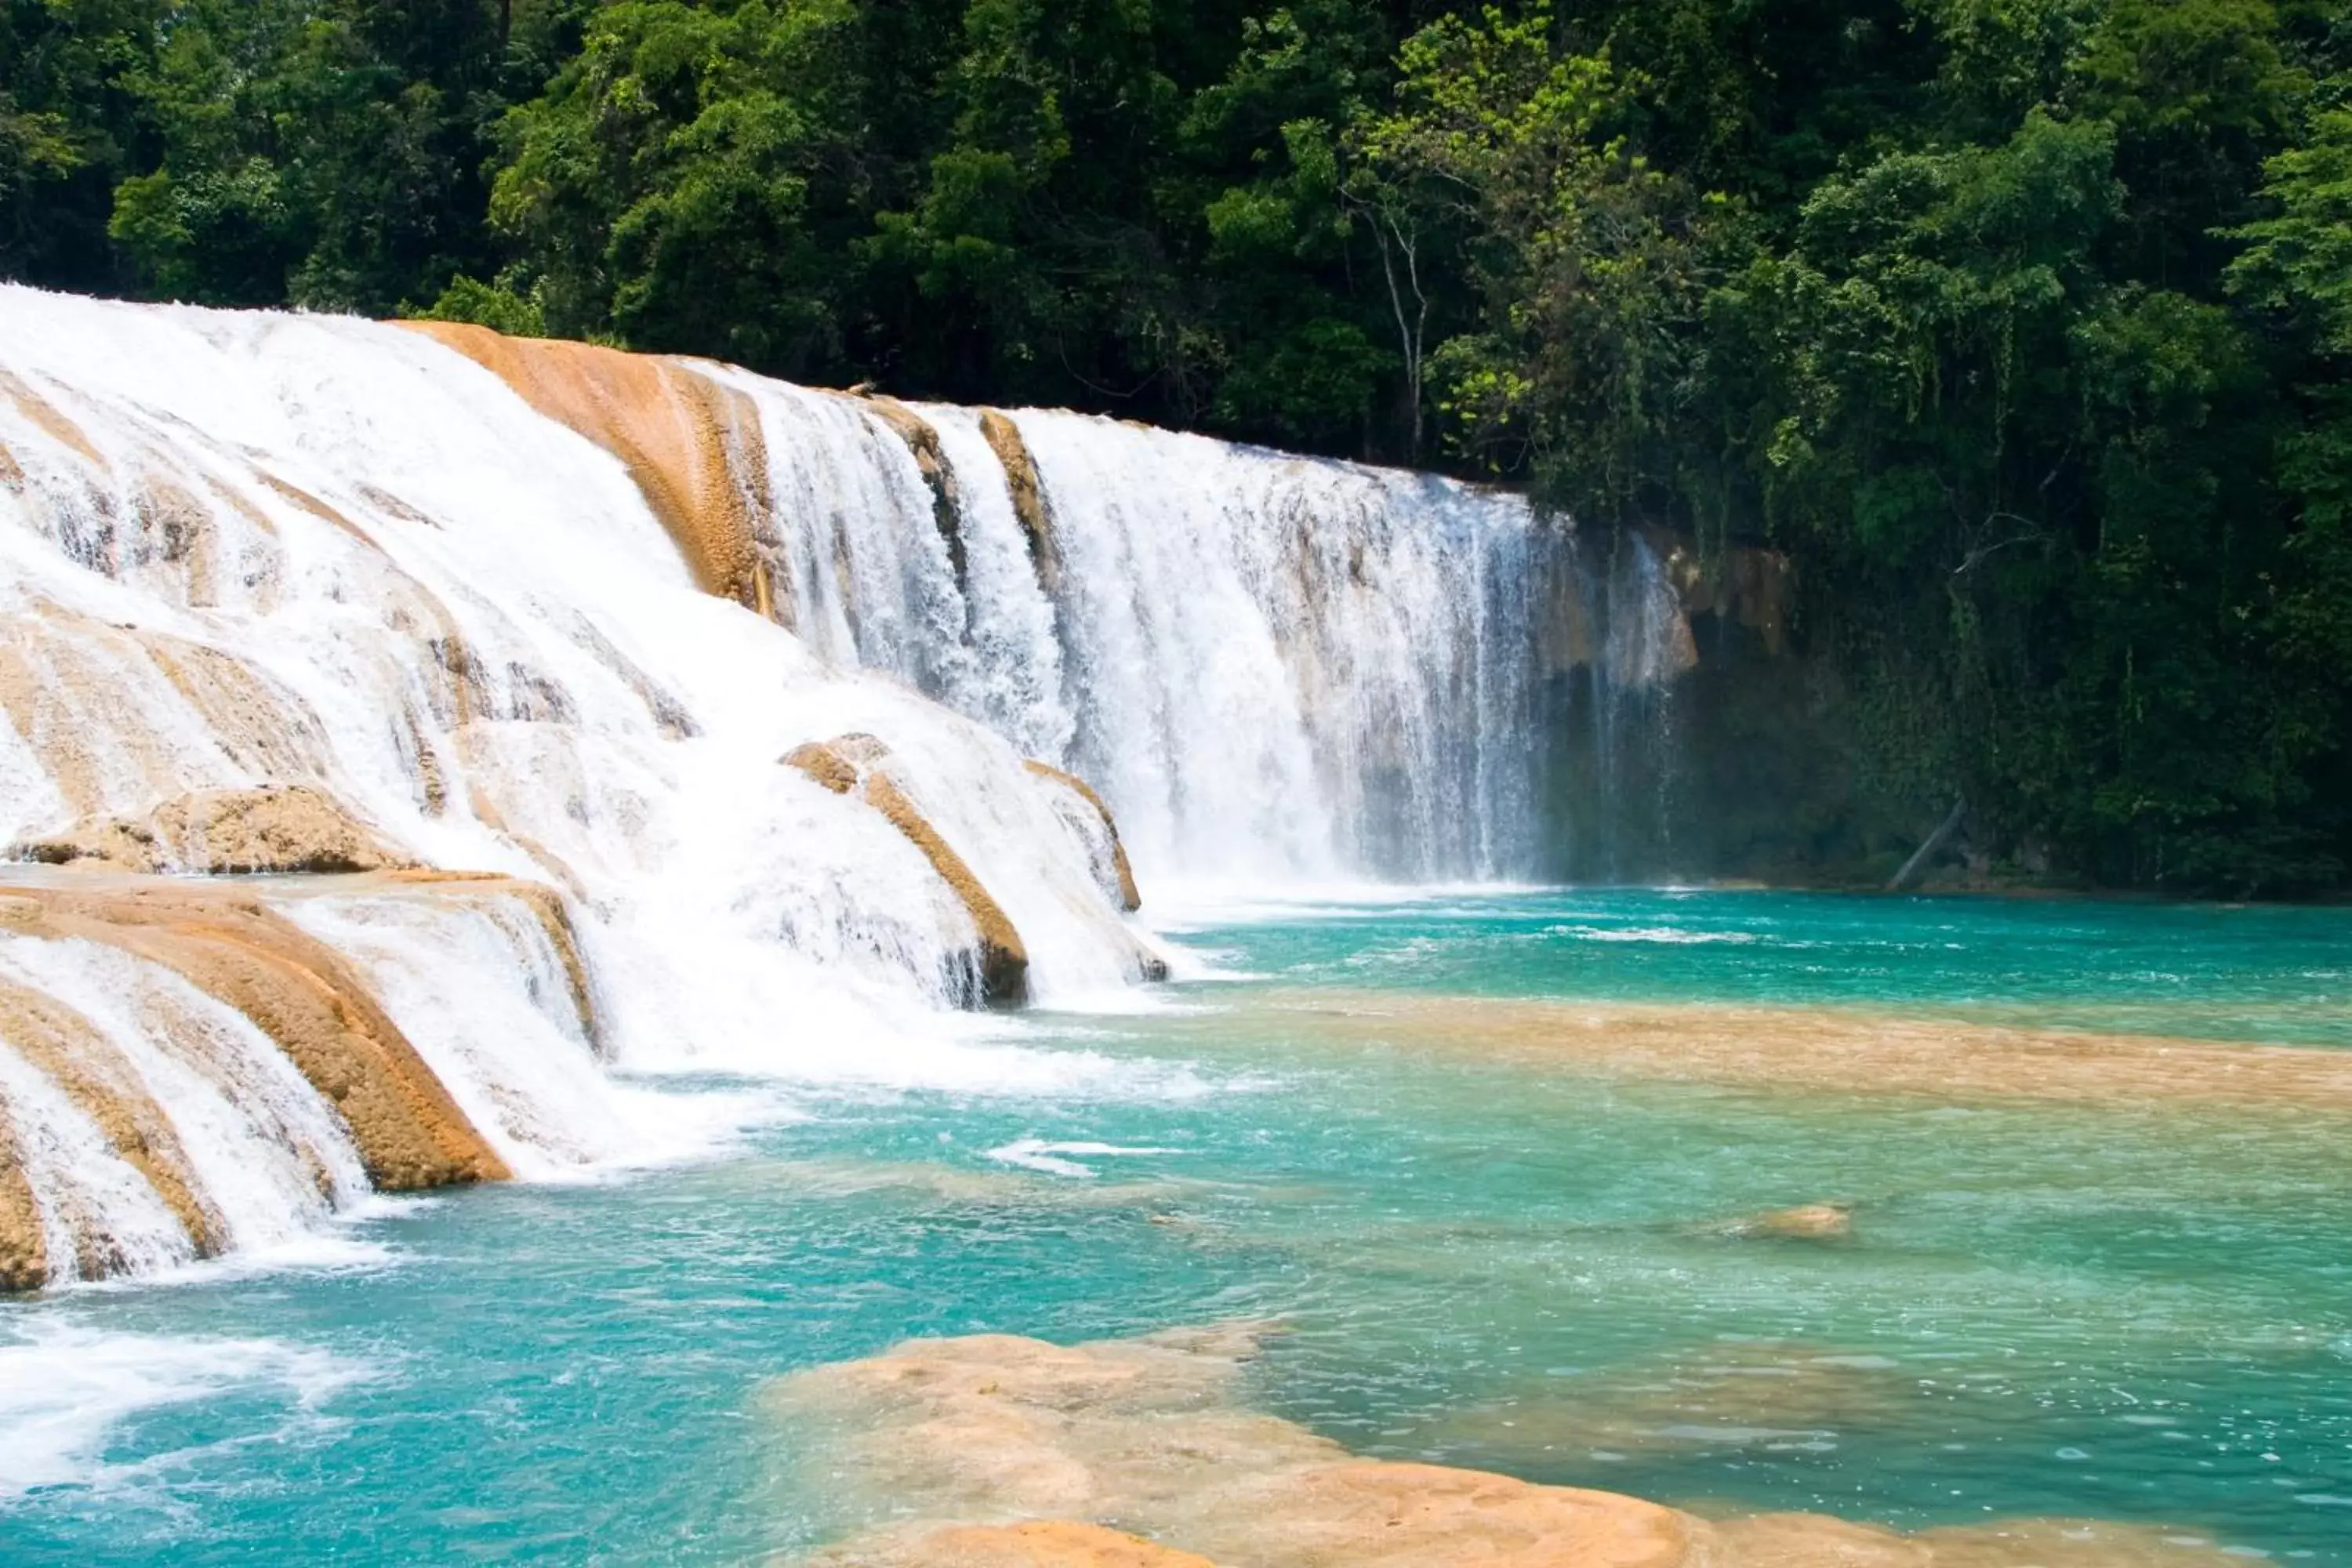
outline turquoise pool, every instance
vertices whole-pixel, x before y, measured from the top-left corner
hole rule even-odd
[[[998,1330],[1076,1341],[1241,1317],[1286,1325],[1252,1373],[1255,1399],[1369,1454],[1423,1458],[1726,1509],[1804,1509],[1908,1526],[2033,1513],[2164,1521],[2258,1558],[2352,1564],[2352,1197],[2344,1117],[2296,1107],[1968,1102],[1648,1081],[1428,1049],[1301,1008],[1318,992],[1775,1004],[2330,1047],[2352,1045],[2352,915],[2339,910],[1864,900],[1760,893],[1532,893],[1264,909],[1181,932],[1227,975],[1171,987],[1156,1012],[1008,1023],[1032,1048],[1106,1058],[1086,1092],[1047,1099],[792,1089],[791,1109],[704,1161],[578,1185],[476,1190],[384,1209],[310,1258],[0,1306],[0,1560],[14,1564],[373,1562],[745,1563],[850,1530],[807,1434],[771,1426],[753,1395],[766,1377],[918,1336]],[[1739,1215],[1829,1199],[1854,1205],[1852,1237],[1811,1243],[1738,1234]],[[668,1080],[674,1094],[732,1093],[741,1083]]]

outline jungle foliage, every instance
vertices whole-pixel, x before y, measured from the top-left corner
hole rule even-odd
[[[1524,482],[1589,530],[1664,521],[1710,542],[1769,542],[1799,563],[1807,646],[1837,669],[1867,775],[1928,822],[1962,795],[1982,844],[2105,883],[2280,894],[2342,885],[2352,839],[2352,0],[0,0],[0,275],[51,287],[216,303],[455,316],[504,328],[723,356],[779,375],[950,399],[1067,404],[1245,438]]]

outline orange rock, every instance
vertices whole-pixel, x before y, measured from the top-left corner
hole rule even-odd
[[[894,1537],[870,1538],[822,1558],[827,1568],[1216,1568],[1208,1559],[1100,1526],[1052,1520],[1005,1525],[954,1525]]]
[[[45,1228],[5,1107],[0,1105],[0,1294],[38,1289],[49,1277]]]
[[[1502,1568],[1680,1568],[1689,1561],[1689,1520],[1675,1510],[1622,1494],[1537,1485],[1504,1476],[1433,1465],[1352,1460],[1242,1484],[1221,1522],[1189,1539],[1230,1560],[1282,1568],[1444,1568],[1454,1564]]]
[[[1804,1240],[1841,1239],[1852,1236],[1853,1215],[1852,1205],[1836,1203],[1816,1203],[1758,1214],[1734,1222],[1725,1227],[1726,1234]]]
[[[887,770],[891,756],[886,744],[871,735],[847,734],[826,742],[810,742],[796,748],[781,760],[835,794],[854,795],[878,811],[921,852],[967,910],[977,932],[976,962],[981,999],[992,1005],[1012,1005],[1026,1000],[1028,957],[1024,941],[1001,906]]]
[[[1160,1568],[1213,1563],[1260,1568],[2216,1568],[2231,1560],[2211,1542],[2182,1544],[2180,1531],[2077,1521],[2018,1520],[1909,1534],[1821,1515],[1774,1514],[1716,1521],[1616,1493],[1541,1485],[1480,1470],[1358,1458],[1298,1425],[1241,1407],[1242,1370],[1266,1328],[1244,1323],[1065,1347],[1004,1334],[908,1342],[867,1360],[807,1369],[770,1384],[761,1404],[795,1425],[794,1452],[807,1455],[810,1430],[833,1438],[816,1462],[852,1518],[909,1515],[921,1521],[860,1536],[810,1560],[824,1568],[1018,1568],[1101,1563]]]
[[[961,534],[961,502],[956,477],[944,451],[936,428],[905,405],[886,395],[868,393],[859,395],[866,409],[895,433],[908,447],[932,498],[934,524],[949,552],[953,576],[960,589],[964,588],[968,574],[967,551]]]
[[[685,361],[567,342],[505,337],[478,325],[407,321],[399,324],[425,334],[491,370],[541,413],[618,456],[677,545],[702,589],[778,619],[791,603],[783,551],[772,524],[761,426],[749,399]]]
[[[162,964],[207,994],[243,1013],[280,1047],[347,1122],[370,1179],[380,1190],[403,1191],[507,1177],[511,1173],[374,998],[363,977],[338,954],[240,888],[170,879],[104,879],[81,886],[21,884],[9,889],[7,923],[13,934],[98,941]]]
[[[1357,998],[1326,990],[1300,995],[1286,1015],[1305,1028],[1328,1027],[1352,1045],[1369,1031],[1393,1045],[1514,1060],[1610,1079],[1708,1083],[1758,1090],[1900,1094],[1952,1103],[2074,1102],[2085,1104],[2300,1105],[2335,1114],[2352,1112],[2352,1053],[2325,1048],[2064,1031],[1917,1016],[1885,1016],[1848,1010],[1379,994]]]
[[[982,409],[979,417],[981,432],[1003,466],[1015,515],[1023,530],[1039,582],[1049,597],[1059,595],[1062,573],[1057,544],[1045,504],[1039,472],[1017,426],[1008,416],[994,409]]]
[[[1108,837],[1111,887],[1116,890],[1120,908],[1129,913],[1141,909],[1141,899],[1112,813],[1097,793],[1083,780],[1071,773],[1034,759],[1024,760],[1024,766],[1034,774],[1057,784],[1075,793],[1099,816]]]
[[[0,979],[0,1036],[25,1063],[39,1072],[95,1124],[118,1156],[141,1174],[175,1216],[199,1258],[215,1255],[224,1240],[219,1218],[204,1201],[173,1127],[136,1069],[100,1030],[83,1015],[42,992]],[[92,1237],[93,1255],[76,1259],[76,1272],[84,1279],[121,1272],[121,1259],[106,1252],[104,1241]],[[0,1237],[0,1255],[15,1256],[26,1250],[21,1238]],[[12,928],[24,932],[26,925],[11,921]]]

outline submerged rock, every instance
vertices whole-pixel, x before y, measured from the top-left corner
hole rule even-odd
[[[1845,1203],[1824,1202],[1759,1213],[1734,1220],[1720,1227],[1722,1235],[1808,1240],[1843,1239],[1853,1233],[1853,1205]]]
[[[136,873],[350,873],[411,868],[417,862],[344,811],[329,795],[305,785],[194,791],[163,803],[142,816],[87,819],[62,834],[26,841],[15,847],[15,858],[52,865],[89,860]]]
[[[835,794],[856,796],[878,811],[923,854],[970,915],[978,939],[974,957],[980,999],[992,1005],[1013,1005],[1026,1000],[1028,957],[1025,945],[1005,911],[887,770],[891,756],[887,745],[872,735],[852,733],[824,742],[808,742],[781,759]]]
[[[1429,1438],[1452,1449],[1466,1449],[1507,1468],[1553,1461],[1561,1454],[1816,1453],[1874,1431],[1897,1426],[1916,1412],[1923,1393],[1920,1376],[1889,1356],[1805,1342],[1748,1341],[1707,1344],[1568,1378],[1547,1378],[1495,1401],[1467,1406],[1431,1422]]]
[[[849,1554],[828,1559],[843,1568],[1217,1568],[1208,1559],[1100,1526],[1061,1520],[1003,1525],[952,1525],[871,1538]]]
[[[1326,989],[1296,995],[1298,1020],[1351,1038],[1360,1015],[1377,1016],[1388,1038],[1435,1052],[1517,1061],[1607,1079],[1706,1083],[1771,1094],[1807,1091],[1910,1096],[1931,1103],[1987,1104],[2055,1101],[2105,1107],[2176,1104],[2291,1105],[2334,1113],[2352,1112],[2352,1053],[2332,1048],[2076,1032],[1854,1011],[1738,1005],[1674,1005],[1381,994],[1357,997]]]
[[[2216,1568],[2237,1558],[2181,1542],[2178,1532],[2094,1521],[2027,1520],[1906,1533],[1818,1515],[1772,1514],[1717,1521],[1616,1492],[1540,1485],[1483,1470],[1362,1459],[1297,1425],[1241,1405],[1241,1373],[1265,1329],[1247,1324],[1065,1347],[1004,1334],[906,1342],[874,1358],[802,1371],[772,1384],[761,1398],[768,1412],[795,1425],[793,1449],[806,1462],[808,1428],[835,1439],[822,1454],[827,1505],[856,1517],[914,1517],[817,1552],[808,1568]]]

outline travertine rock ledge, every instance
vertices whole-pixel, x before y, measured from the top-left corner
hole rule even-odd
[[[492,371],[537,410],[618,457],[687,561],[700,588],[788,625],[792,600],[787,558],[772,523],[761,423],[749,399],[692,360],[640,354],[577,342],[508,337],[475,325],[431,321],[395,323],[430,337]]]
[[[328,795],[306,785],[197,790],[163,802],[141,816],[87,819],[63,833],[25,841],[14,847],[13,858],[51,865],[89,860],[139,873],[351,873],[415,867],[415,860],[350,815]]]
[[[567,908],[553,889],[498,875],[407,870],[273,886],[224,879],[154,878],[93,869],[26,874],[0,884],[0,937],[11,942],[92,942],[160,967],[242,1015],[279,1048],[348,1130],[368,1182],[382,1192],[410,1191],[509,1177],[509,1167],[381,1005],[362,970],[272,907],[275,900],[315,893],[413,888],[420,897],[512,900],[542,927],[562,967],[585,1037],[598,1037],[593,990]],[[220,1251],[223,1232],[212,1201],[185,1159],[171,1121],[109,1034],[64,1001],[21,983],[0,980],[0,1036],[17,1058],[68,1098],[179,1221],[197,1258]],[[52,1258],[8,1102],[0,1098],[0,1292],[37,1289],[57,1278],[100,1278],[123,1267],[102,1235],[83,1233],[80,1258]],[[200,1052],[205,1022],[161,1012],[143,1017],[153,1030],[185,1033]]]
[[[1031,758],[1024,763],[1032,773],[1070,791],[1098,817],[1108,843],[1108,866],[1104,868],[1107,891],[1114,895],[1122,910],[1131,913],[1141,910],[1141,896],[1112,813],[1095,789],[1075,774]]]
[[[804,1568],[2214,1568],[2242,1560],[2170,1531],[2091,1521],[2021,1520],[1907,1534],[1818,1515],[1778,1514],[1715,1521],[1619,1493],[1539,1485],[1485,1471],[1362,1459],[1301,1426],[1244,1406],[1238,1384],[1262,1331],[1235,1325],[1066,1347],[1003,1334],[908,1342],[867,1360],[815,1368],[776,1381],[762,1395],[769,1413],[791,1424],[798,1449],[811,1429],[833,1438],[823,1454],[831,1505],[870,1517],[915,1517],[817,1552]]]
[[[1004,910],[890,774],[888,746],[872,735],[854,733],[799,746],[781,760],[835,794],[856,796],[883,814],[925,857],[968,911],[977,933],[976,964],[981,999],[992,1005],[1012,1005],[1026,999],[1029,959],[1024,942]]]

